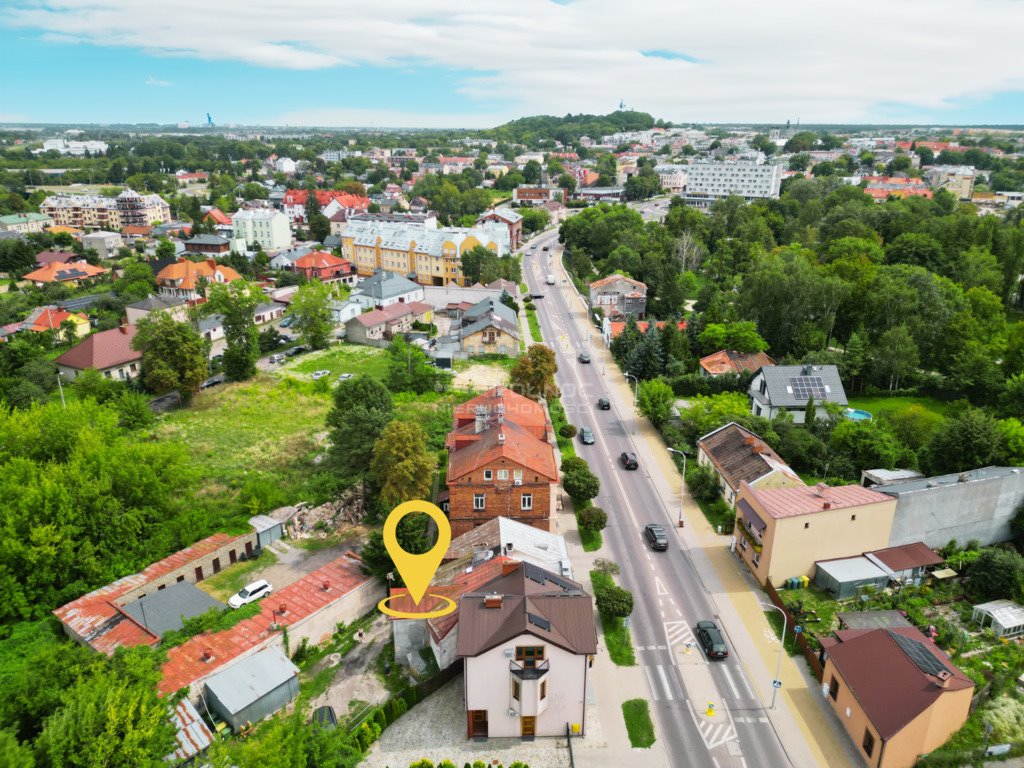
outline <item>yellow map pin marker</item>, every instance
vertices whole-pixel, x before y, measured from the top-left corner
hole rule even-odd
[[[385,522],[382,533],[385,546],[405,584],[416,606],[420,605],[440,564],[445,556],[451,540],[451,532],[449,523],[443,512],[434,504],[421,500],[413,500],[401,504],[392,510]],[[397,541],[397,526],[403,517],[417,513],[427,514],[437,526],[437,541],[431,550],[423,554],[412,554],[405,551]],[[443,616],[455,610],[455,602],[446,596],[434,594],[430,596],[445,601],[442,608],[428,612],[407,612],[397,611],[387,606],[390,596],[379,602],[378,608],[387,615],[400,618],[426,619]]]

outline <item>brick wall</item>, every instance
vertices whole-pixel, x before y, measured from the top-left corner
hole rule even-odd
[[[487,482],[482,481],[483,467],[468,476],[478,482],[462,481],[449,484],[450,504],[449,517],[454,538],[489,520],[503,516],[550,532],[550,514],[552,494],[551,484],[547,478],[541,477],[535,482],[536,473],[524,469],[524,483],[518,487],[509,481]],[[521,510],[521,498],[523,494],[532,494],[532,510]],[[474,510],[474,498],[476,494],[485,494],[485,509]],[[495,467],[510,467],[511,463],[500,461]]]

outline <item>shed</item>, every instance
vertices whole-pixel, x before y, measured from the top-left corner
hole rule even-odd
[[[892,580],[904,584],[919,585],[927,572],[927,568],[935,566],[944,562],[944,558],[937,554],[923,542],[916,542],[864,553],[865,556],[889,574]]]
[[[815,562],[816,568],[814,583],[827,591],[837,600],[857,595],[859,590],[864,587],[883,588],[888,583],[889,575],[879,567],[863,556]]]
[[[176,706],[171,716],[171,721],[176,730],[176,750],[165,758],[173,765],[191,764],[195,757],[207,749],[213,741],[213,734],[191,702],[187,699],[182,699]]]
[[[237,732],[247,723],[255,723],[274,713],[286,705],[298,695],[298,668],[288,659],[280,648],[270,647],[251,656],[246,657],[206,680],[207,704]]]
[[[882,628],[887,629],[899,627],[913,627],[912,623],[899,610],[877,610],[875,611],[861,611],[837,612],[836,617],[839,621],[841,629],[873,629]]]
[[[257,542],[259,547],[265,547],[271,543],[283,537],[284,533],[284,526],[282,522],[266,515],[257,515],[250,518],[248,522],[255,529],[257,536]]]
[[[973,606],[972,622],[977,622],[982,628],[991,627],[997,637],[1012,637],[1024,634],[1024,608],[1010,600],[1003,599]]]
[[[211,609],[222,610],[227,606],[216,600],[189,581],[183,581],[158,588],[149,594],[121,606],[122,611],[155,635],[162,638],[168,631],[178,630],[182,628],[184,620],[198,616]]]

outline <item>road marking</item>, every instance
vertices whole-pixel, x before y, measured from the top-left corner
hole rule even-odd
[[[757,722],[764,723],[768,723],[769,719],[766,717],[759,717]]]
[[[658,603],[659,601],[659,607],[663,607],[664,606],[664,602],[663,600],[659,598]]]
[[[753,690],[751,685],[748,680],[745,671],[740,667],[736,667],[736,672],[740,682],[747,693],[749,698],[756,701],[757,699],[756,695]]]
[[[667,643],[670,649],[674,645],[688,643],[695,644],[695,637],[692,630],[686,622],[682,621],[668,621],[664,623],[664,630]]]
[[[672,701],[673,697],[670,685],[664,669],[662,665],[658,665],[657,668],[659,676],[664,686],[667,701]]]
[[[660,613],[662,618],[665,618],[665,614],[666,615],[664,610],[663,609]]]
[[[652,692],[652,695],[655,701],[659,701],[658,689],[654,682],[652,675],[648,666],[643,666],[644,672],[649,684],[649,686]]]
[[[661,579],[656,577],[655,582],[658,595],[669,595],[669,592],[664,585],[661,580]]]
[[[737,700],[740,699],[740,695],[739,690],[733,680],[728,665],[722,665],[721,668],[722,672],[725,676],[729,686],[732,691],[734,696]]]

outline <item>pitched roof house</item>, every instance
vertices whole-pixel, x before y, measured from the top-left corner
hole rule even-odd
[[[97,277],[106,273],[106,268],[90,265],[85,260],[66,263],[56,260],[48,263],[24,275],[24,279],[31,281],[38,287],[51,283],[64,283],[77,284],[85,280]]]
[[[806,406],[811,398],[815,400],[817,417],[828,416],[823,403],[830,402],[845,406],[848,402],[836,365],[801,365],[783,366],[773,365],[763,367],[754,374],[748,389],[752,414],[771,419],[781,412],[788,412],[798,424],[804,423]]]
[[[589,297],[590,305],[593,310],[600,309],[609,320],[618,320],[630,316],[642,318],[645,312],[646,304],[647,286],[639,281],[617,273],[594,281],[589,286]]]
[[[729,374],[755,373],[761,367],[775,365],[775,361],[764,352],[744,353],[733,350],[723,350],[707,356],[700,360],[701,374],[708,377]]]
[[[867,764],[881,768],[912,768],[921,754],[927,754],[944,744],[965,722],[969,714],[974,685],[929,638],[913,627],[841,630],[821,642],[826,653],[822,689],[840,721]]]
[[[69,322],[75,326],[75,334],[79,339],[88,335],[91,327],[89,319],[85,314],[70,312],[65,309],[54,306],[36,307],[21,324],[21,329],[34,332],[59,331],[62,323]]]
[[[218,263],[212,259],[196,262],[184,258],[161,269],[155,278],[161,295],[179,298],[194,302],[201,298],[198,289],[200,280],[204,279],[209,283],[228,283],[242,278],[240,274],[232,268]]]
[[[420,302],[396,303],[355,316],[346,322],[346,338],[353,343],[374,344],[382,346],[397,334],[411,331],[415,322],[430,322],[434,310],[430,305]]]
[[[138,376],[141,371],[141,352],[134,350],[132,344],[136,331],[135,325],[122,325],[118,327],[90,335],[55,359],[59,372],[72,382],[83,370],[92,369],[98,371],[108,378],[127,381]]]
[[[315,279],[325,282],[341,282],[354,285],[356,277],[354,266],[346,260],[329,253],[318,250],[313,250],[295,260],[292,265],[292,271],[302,274],[308,279]]]
[[[464,683],[468,738],[503,737],[564,736],[567,726],[582,736],[586,731],[585,707],[591,657],[597,652],[597,642],[592,600],[579,584],[528,563],[504,567],[501,575],[481,587],[479,591],[465,594],[459,602],[459,630],[456,653],[465,660]]]
[[[508,355],[517,355],[519,351],[519,326],[517,313],[494,297],[486,297],[463,311],[459,327],[454,329],[450,335],[468,357],[493,353]]]
[[[710,466],[716,473],[728,504],[733,505],[742,483],[747,482],[753,487],[783,487],[793,485],[803,485],[803,482],[781,457],[757,435],[736,423],[732,422],[698,439],[698,463],[702,466]]]

